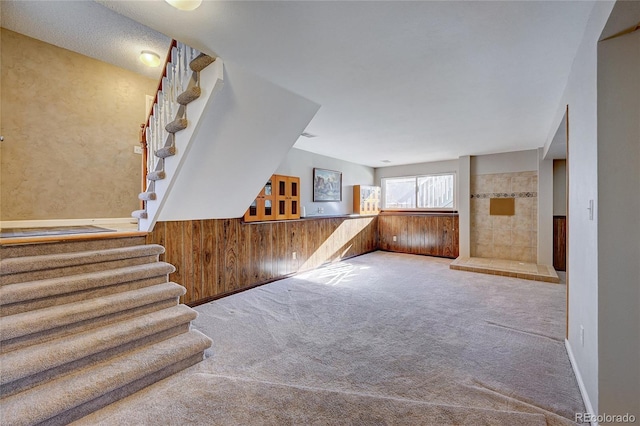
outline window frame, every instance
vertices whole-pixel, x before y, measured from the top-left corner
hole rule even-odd
[[[454,170],[449,172],[433,173],[416,175],[394,176],[390,176],[381,178],[381,196],[382,200],[381,207],[381,211],[400,211],[423,212],[456,212],[457,210],[458,193],[457,182],[457,174]],[[453,207],[417,207],[419,190],[418,179],[420,178],[438,176],[443,176],[446,175],[453,175]],[[414,181],[415,193],[416,207],[412,207],[396,208],[386,207],[386,181],[389,179],[408,179],[413,177]]]

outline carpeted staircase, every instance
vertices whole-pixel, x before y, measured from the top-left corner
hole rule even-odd
[[[209,338],[190,328],[190,323],[198,315],[191,308],[178,304],[180,296],[185,293],[185,288],[168,280],[168,274],[174,271],[174,267],[158,260],[164,248],[157,245],[146,245],[144,236],[134,237],[5,246],[0,246],[0,425],[66,424],[196,363],[203,359],[203,351],[212,345]]]

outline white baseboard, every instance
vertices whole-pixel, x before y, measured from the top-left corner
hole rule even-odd
[[[0,221],[0,229],[23,228],[51,227],[62,226],[75,226],[98,225],[130,224],[137,224],[137,219],[133,218],[100,218],[96,219],[64,219],[42,220],[27,220],[5,221]]]
[[[572,351],[571,345],[568,339],[565,339],[565,347],[573,370],[576,377],[581,395],[587,412],[595,416],[598,414],[594,410],[592,405],[579,369],[576,361]],[[598,421],[592,421],[591,424],[593,426],[598,426]]]

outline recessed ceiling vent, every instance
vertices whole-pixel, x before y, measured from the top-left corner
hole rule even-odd
[[[307,132],[304,132],[300,135],[307,138],[314,138],[318,136]]]

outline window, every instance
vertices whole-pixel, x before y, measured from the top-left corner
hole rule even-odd
[[[415,176],[383,179],[384,197],[383,207],[387,209],[455,209],[454,198],[455,173],[446,174]]]

